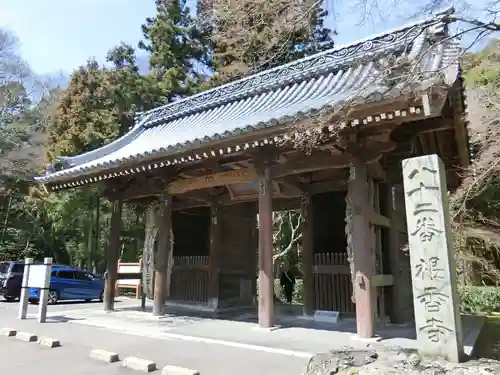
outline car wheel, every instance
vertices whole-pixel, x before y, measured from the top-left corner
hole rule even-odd
[[[48,304],[56,304],[58,300],[58,295],[56,291],[50,290],[48,296]]]
[[[103,302],[104,298],[104,291],[101,291],[99,297],[99,301],[102,302]]]
[[[4,299],[8,302],[12,302],[16,300],[16,297],[8,296],[4,296]]]
[[[39,302],[39,300],[31,298],[29,300],[30,305],[31,304],[38,304]]]

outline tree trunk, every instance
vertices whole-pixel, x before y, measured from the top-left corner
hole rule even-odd
[[[2,245],[4,240],[4,237],[7,231],[8,222],[9,218],[12,201],[12,196],[13,195],[9,194],[8,202],[4,220],[1,237],[0,238],[0,245]]]

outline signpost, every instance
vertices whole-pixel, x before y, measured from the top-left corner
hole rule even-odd
[[[23,277],[20,302],[19,319],[26,319],[28,302],[29,300],[29,288],[40,288],[39,307],[37,315],[37,322],[42,323],[46,322],[46,317],[48,300],[48,296],[50,285],[50,278],[52,266],[52,258],[45,258],[43,264],[33,264],[33,259],[28,257],[25,261],[25,267]]]
[[[19,308],[18,319],[26,319],[28,305],[29,295],[28,281],[30,269],[30,267],[33,262],[32,258],[25,258],[25,264],[22,282]]]
[[[431,358],[442,357],[449,361],[459,362],[463,355],[462,328],[457,287],[455,260],[452,241],[451,224],[444,164],[436,154],[402,160],[403,171],[406,213],[408,226],[408,234],[417,339],[420,354]]]

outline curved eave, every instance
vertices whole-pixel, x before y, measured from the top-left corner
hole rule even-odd
[[[215,157],[227,157],[238,153],[268,145],[276,144],[280,146],[285,145],[290,138],[286,131],[287,127],[275,127],[282,130],[270,135],[257,136],[260,132],[251,135],[259,137],[250,140],[230,138],[225,142],[213,143],[211,149],[189,149],[187,153],[164,156],[158,158],[142,159],[140,163],[130,163],[118,165],[114,168],[109,168],[101,170],[92,170],[88,174],[75,176],[68,176],[55,181],[45,182],[51,191],[76,187],[124,176],[132,176],[136,174],[156,170],[163,167],[188,165]],[[398,109],[381,112],[375,112],[371,115],[364,117],[356,118],[330,126],[330,131],[337,127],[357,127],[366,124],[373,124],[397,120],[402,122],[418,120],[427,117],[421,104],[409,105],[401,100]]]
[[[327,113],[342,111],[347,103],[361,105],[403,96],[416,89],[424,91],[434,88],[443,89],[443,83],[447,88],[456,80],[458,72],[458,48],[456,44],[448,42],[431,47],[426,43],[428,34],[422,33],[411,40],[411,49],[401,51],[410,60],[418,56],[419,70],[426,73],[424,79],[412,84],[405,82],[390,89],[380,80],[380,66],[372,60],[374,55],[367,54],[354,66],[338,66],[334,69],[316,71],[315,76],[297,81],[281,78],[281,86],[269,88],[241,98],[233,92],[232,101],[222,103],[215,107],[207,106],[202,108],[194,106],[194,110],[188,114],[179,108],[179,113],[173,115],[166,113],[165,109],[196,102],[191,98],[145,113],[135,127],[121,138],[105,146],[78,156],[57,158],[67,165],[65,169],[34,178],[39,182],[48,183],[71,180],[109,170],[140,163],[146,160],[170,158],[173,165],[177,163],[175,156],[189,151],[196,155],[196,151],[235,138],[261,132],[308,118],[323,112]],[[270,77],[271,73],[279,74],[289,69],[289,65],[261,73],[259,77]],[[309,62],[326,57],[324,53],[301,60]],[[222,87],[227,88],[256,77],[253,76]],[[390,42],[388,47],[391,51],[395,44]],[[220,88],[208,91],[216,92]]]

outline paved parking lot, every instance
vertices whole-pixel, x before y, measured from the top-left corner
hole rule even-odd
[[[64,318],[65,315],[91,315],[102,310],[102,304],[68,303],[49,306],[49,321],[44,324],[37,323],[34,317],[38,306],[30,306],[28,311],[29,319],[21,321],[16,318],[19,303],[7,303],[0,301],[0,327],[8,327],[21,331],[30,332],[40,336],[52,337],[60,340],[62,347],[50,349],[42,347],[35,343],[22,342],[14,338],[0,337],[0,374],[26,375],[35,373],[39,375],[68,374],[77,375],[124,374],[122,375],[137,373],[121,367],[120,363],[111,364],[101,363],[89,358],[90,349],[101,349],[118,352],[122,359],[126,356],[135,356],[156,362],[159,369],[166,365],[173,365],[196,369],[203,375],[232,375],[236,372],[240,375],[254,375],[258,373],[264,375],[301,374],[307,362],[307,358],[248,349],[248,347],[236,347],[207,342],[188,341],[174,338],[145,336],[138,334],[130,334],[106,328],[73,323]],[[133,306],[139,303],[135,300],[124,299],[116,305]]]

